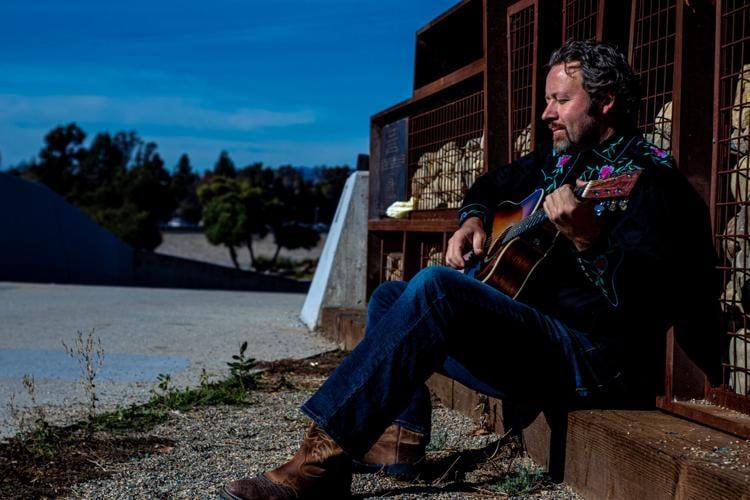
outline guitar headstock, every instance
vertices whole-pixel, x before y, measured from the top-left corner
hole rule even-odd
[[[642,169],[637,169],[623,174],[600,180],[593,180],[588,182],[581,192],[580,197],[586,199],[597,199],[604,200],[628,197],[642,172]]]

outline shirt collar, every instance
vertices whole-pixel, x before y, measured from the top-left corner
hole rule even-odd
[[[632,143],[637,139],[637,135],[628,135],[616,134],[611,137],[593,148],[592,148],[591,152],[608,162],[616,162],[625,152]]]

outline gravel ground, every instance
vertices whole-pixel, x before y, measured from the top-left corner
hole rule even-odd
[[[223,246],[217,246],[210,244],[203,233],[177,232],[164,232],[162,235],[163,241],[161,245],[155,249],[156,252],[225,266],[233,267],[227,248]],[[310,250],[301,249],[293,250],[282,249],[279,255],[296,260],[319,258],[327,235],[323,234],[318,244]],[[254,251],[257,256],[272,257],[276,247],[273,241],[274,236],[270,235],[260,240],[254,241],[253,246]],[[249,266],[249,255],[246,248],[241,248],[237,250],[240,266],[246,270]]]
[[[257,474],[279,464],[295,453],[308,422],[297,409],[310,394],[310,390],[270,393],[254,393],[247,407],[214,407],[200,409],[183,414],[175,413],[171,421],[152,430],[149,434],[173,440],[175,446],[126,463],[109,465],[112,475],[109,479],[92,481],[75,486],[69,498],[119,499],[124,498],[214,498],[222,484],[238,478]],[[472,421],[454,411],[439,407],[434,411],[434,435],[443,433],[444,443],[439,451],[429,452],[429,463],[445,462],[445,472],[443,480],[399,482],[378,474],[355,474],[352,491],[359,498],[393,497],[404,498],[458,498],[505,497],[490,490],[508,464],[499,451],[494,461],[485,463],[475,470],[458,476],[459,482],[454,481],[457,471],[452,469],[453,457],[459,451],[484,447],[500,439],[497,435],[475,435],[477,428]],[[564,485],[547,484],[533,496],[545,498],[581,498]],[[519,457],[514,463],[531,463],[527,458]]]

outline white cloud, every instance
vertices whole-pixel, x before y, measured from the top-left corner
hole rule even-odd
[[[33,126],[72,122],[113,125],[120,128],[152,126],[161,126],[214,131],[228,131],[247,132],[266,128],[308,124],[315,123],[315,113],[308,109],[288,111],[248,108],[229,110],[216,109],[203,105],[199,100],[171,97],[116,98],[96,95],[44,96],[34,97],[0,93],[0,122],[29,124]]]

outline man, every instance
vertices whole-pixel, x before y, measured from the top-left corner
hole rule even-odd
[[[706,207],[684,178],[673,167],[673,158],[637,135],[633,119],[638,100],[636,79],[623,56],[611,46],[589,42],[569,42],[551,56],[545,89],[547,105],[541,116],[552,132],[552,153],[535,152],[505,166],[490,170],[471,187],[459,212],[460,227],[449,241],[446,258],[449,267],[429,267],[407,282],[389,282],[379,286],[370,299],[366,337],[301,409],[314,422],[293,460],[259,477],[232,482],[222,491],[226,498],[333,498],[349,494],[353,459],[364,466],[385,467],[387,472],[408,471],[423,454],[429,433],[430,404],[423,382],[438,370],[484,393],[517,401],[584,400],[601,396],[652,397],[657,388],[666,328],[682,319],[703,334],[711,331],[718,307],[713,252]],[[519,301],[461,272],[471,254],[481,257],[492,207],[504,199],[518,199],[540,186],[546,191],[543,209],[562,235]],[[604,178],[642,168],[638,183],[627,201],[603,205],[577,199],[570,186],[578,182]],[[691,316],[677,317],[678,310],[688,311]],[[717,352],[701,344],[703,354]]]

